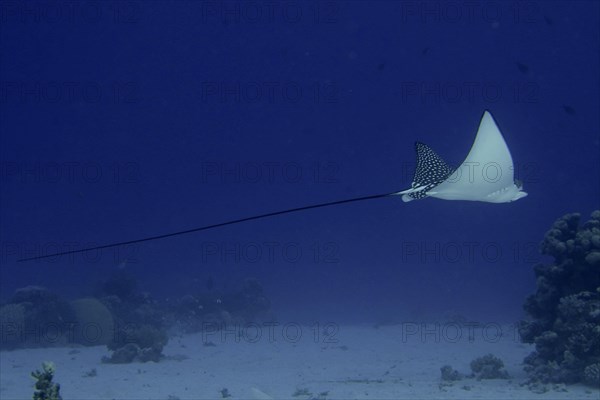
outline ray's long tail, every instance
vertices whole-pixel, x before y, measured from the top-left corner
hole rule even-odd
[[[348,203],[382,198],[398,194],[398,192],[379,194],[329,202],[284,210],[223,222],[185,230],[147,237],[133,240],[118,242],[80,249],[61,252],[18,259],[17,262],[23,262],[79,253],[116,247],[120,246],[152,241],[203,231],[225,226],[286,214],[307,210],[326,207]]]

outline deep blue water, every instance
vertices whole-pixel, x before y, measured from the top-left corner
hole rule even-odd
[[[599,2],[511,2],[483,3],[326,1],[322,2],[81,2],[38,3],[26,1],[1,3],[0,52],[1,261],[0,298],[7,299],[18,286],[43,285],[69,298],[87,295],[115,269],[124,268],[139,278],[139,287],[160,299],[199,290],[212,275],[216,287],[232,290],[246,277],[259,277],[278,314],[290,318],[321,318],[337,321],[380,321],[460,312],[471,317],[512,321],[520,317],[523,299],[535,289],[532,265],[542,260],[536,248],[553,221],[567,212],[581,212],[586,219],[599,205]],[[22,257],[135,239],[295,207],[409,188],[414,166],[414,140],[424,141],[455,166],[462,161],[474,138],[481,115],[486,108],[492,112],[505,137],[529,196],[511,204],[493,204],[427,199],[404,204],[399,198],[386,198],[280,216],[159,241],[25,263],[15,262]]]

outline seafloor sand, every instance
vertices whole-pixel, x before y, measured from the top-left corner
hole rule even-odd
[[[333,337],[323,334],[323,327],[301,326],[302,336],[297,340],[298,325],[269,327],[262,326],[260,336],[256,327],[233,329],[221,333],[188,335],[172,338],[164,352],[167,358],[159,363],[115,365],[101,363],[101,357],[107,354],[106,347],[53,348],[6,351],[0,353],[0,400],[31,399],[33,379],[28,375],[44,361],[53,361],[57,369],[55,380],[61,384],[63,399],[221,399],[221,389],[227,388],[232,399],[440,399],[600,399],[600,391],[582,385],[549,387],[546,393],[535,393],[520,384],[527,379],[521,367],[522,359],[531,351],[531,347],[517,342],[512,327],[502,326],[503,335],[499,338],[497,324],[474,330],[456,325],[428,325],[426,329],[418,323],[377,327],[367,326],[340,326]],[[449,384],[441,380],[440,367],[447,364],[464,373],[470,373],[470,360],[490,352],[503,359],[511,380],[485,380],[465,379]],[[94,369],[97,375],[90,377],[84,376]],[[236,331],[244,331],[246,337],[240,338]]]

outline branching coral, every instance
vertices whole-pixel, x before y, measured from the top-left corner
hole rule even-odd
[[[53,382],[55,370],[54,364],[50,362],[44,362],[42,365],[42,371],[37,370],[31,373],[32,378],[36,379],[35,390],[33,397],[34,400],[62,400],[60,393],[60,384]]]

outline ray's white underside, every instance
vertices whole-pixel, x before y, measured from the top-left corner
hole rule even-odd
[[[426,192],[426,196],[447,200],[461,200],[500,203],[515,201],[528,195],[522,191],[522,187],[516,185],[514,179],[514,167],[512,157],[505,141],[490,112],[485,111],[480,123],[475,140],[467,156],[460,166],[444,181]],[[407,194],[425,191],[427,186],[413,183],[412,188],[396,193],[402,195],[404,201],[415,200]]]

